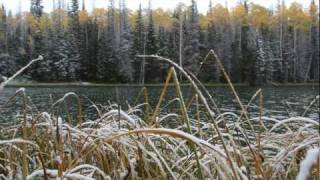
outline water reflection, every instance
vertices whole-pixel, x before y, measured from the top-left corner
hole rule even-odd
[[[130,87],[123,86],[119,87],[26,87],[26,93],[32,101],[32,109],[38,111],[48,111],[51,107],[52,103],[62,97],[66,92],[74,92],[81,96],[81,98],[85,107],[89,107],[91,105],[90,101],[96,104],[107,105],[111,103],[121,104],[122,109],[128,109],[128,105],[134,106],[137,103],[143,103],[143,96],[138,99],[138,95],[142,88],[140,87]],[[263,87],[264,105],[264,115],[269,117],[282,118],[301,115],[309,104],[319,93],[319,87],[314,88],[310,86],[290,86],[286,87]],[[0,95],[0,122],[11,121],[18,114],[22,112],[22,98],[18,97],[13,101],[11,101],[8,105],[4,106],[7,101],[13,96],[18,88],[9,87],[4,89],[4,91]],[[239,113],[239,106],[228,87],[209,87],[209,92],[215,100],[219,108],[223,111],[233,111]],[[246,105],[258,88],[248,87],[236,87],[237,91],[243,103]],[[148,87],[147,90],[150,103],[153,108],[157,102],[162,89],[161,87]],[[254,103],[248,108],[252,116],[258,116],[259,101],[254,101]],[[306,116],[315,119],[319,119],[318,112],[318,103]],[[175,90],[172,86],[169,90],[165,99],[166,103],[175,97]],[[76,103],[73,99],[67,101],[66,107],[76,111]],[[185,97],[187,97],[193,94],[189,87],[183,87],[182,89]],[[86,111],[89,118],[94,118],[95,111],[91,109]],[[170,110],[174,110],[175,107],[173,103]]]

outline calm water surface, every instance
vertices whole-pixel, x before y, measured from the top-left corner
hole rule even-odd
[[[122,109],[128,109],[128,104],[133,106],[143,102],[143,98],[137,99],[138,95],[142,88],[140,87],[127,87],[123,86],[119,87],[82,87],[71,86],[69,87],[29,87],[25,88],[25,91],[32,101],[32,106],[33,110],[44,111],[48,111],[52,103],[62,97],[65,93],[74,92],[81,96],[84,106],[88,107],[90,103],[89,104],[88,98],[95,104],[107,105],[110,103],[122,104]],[[305,109],[316,96],[319,95],[319,87],[305,86],[283,86],[281,87],[266,87],[262,88],[264,97],[264,115],[281,119],[292,116],[301,116]],[[12,121],[16,115],[21,112],[22,102],[22,98],[18,97],[6,104],[19,88],[7,87],[0,95],[0,122],[8,121]],[[222,111],[229,111],[238,112],[240,107],[228,87],[208,87],[208,89]],[[257,91],[258,87],[236,87],[240,97],[244,104],[250,100],[253,94]],[[151,105],[154,107],[158,100],[162,89],[161,87],[148,87],[148,93]],[[317,103],[307,115],[308,117],[319,120],[319,104]],[[257,115],[259,102],[256,100],[250,108],[252,116]],[[169,89],[169,90],[166,100],[168,102],[175,97],[175,91],[173,87]],[[182,87],[185,98],[186,97],[191,94],[189,87]],[[68,105],[70,109],[76,109],[76,103],[71,102],[75,100],[70,99]]]

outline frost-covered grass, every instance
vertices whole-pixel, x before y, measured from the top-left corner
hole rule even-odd
[[[157,105],[153,107],[149,104],[147,89],[143,89],[144,100],[136,105],[130,105],[124,110],[115,104],[104,105],[92,104],[89,108],[95,110],[97,119],[89,119],[82,107],[82,98],[74,93],[69,93],[57,100],[47,112],[37,112],[33,107],[24,89],[20,89],[15,96],[22,96],[24,113],[14,119],[12,123],[0,125],[0,179],[63,179],[240,179],[294,179],[299,175],[300,180],[308,177],[319,178],[319,120],[302,117],[289,117],[284,120],[280,120],[263,116],[263,91],[259,90],[253,96],[249,104],[243,104],[231,82],[228,82],[242,111],[238,114],[227,112],[222,113],[214,101],[214,95],[210,94],[192,74],[185,71],[171,61],[157,56],[151,56],[168,62],[173,66],[169,71],[165,84]],[[192,95],[188,98],[182,94],[175,69],[179,70],[193,86]],[[168,86],[171,81],[175,85],[176,91],[176,98],[171,101],[165,100]],[[64,101],[73,98],[77,113],[67,113],[68,118],[63,118],[70,107],[65,108]],[[258,103],[260,116],[252,118],[246,109],[253,103]],[[314,108],[319,109],[319,96],[308,107],[305,113],[310,109]],[[173,110],[172,105],[180,107],[180,111]]]

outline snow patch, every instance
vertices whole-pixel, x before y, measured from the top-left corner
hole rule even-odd
[[[308,176],[310,175],[310,171],[313,165],[316,164],[320,154],[319,152],[319,148],[315,148],[313,149],[309,149],[307,153],[306,158],[301,162],[300,166],[300,170],[298,175],[296,179],[297,180],[307,180]]]

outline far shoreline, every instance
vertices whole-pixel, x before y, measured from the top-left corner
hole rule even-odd
[[[143,85],[142,84],[128,83],[129,84],[121,83],[102,83],[80,82],[72,82],[50,83],[42,83],[32,82],[30,83],[12,83],[7,85],[6,87],[163,87],[165,83],[147,83]],[[250,86],[253,87],[282,87],[291,86],[293,87],[304,86],[319,87],[320,83],[278,83],[276,84],[269,84],[257,86]],[[229,85],[225,83],[205,83],[203,84],[207,87],[228,87]],[[232,85],[239,87],[249,87],[250,85],[246,83],[235,83]],[[188,83],[182,83],[179,85],[184,86],[189,86],[192,84]],[[174,86],[174,84],[170,82],[169,86]]]

